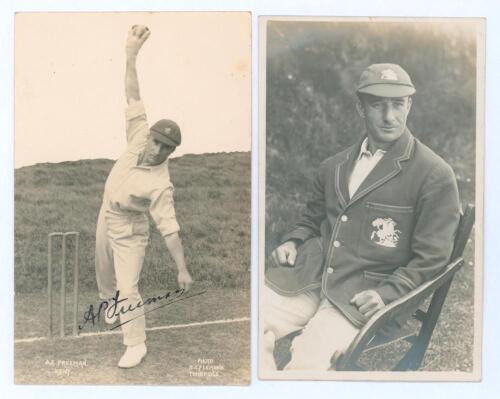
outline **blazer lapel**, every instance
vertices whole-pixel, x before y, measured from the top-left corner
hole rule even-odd
[[[405,161],[409,159],[414,145],[414,139],[409,130],[407,128],[404,133],[389,149],[362,183],[349,202],[348,206],[358,200],[383,184],[398,174],[402,168],[400,162]]]
[[[335,187],[336,193],[342,208],[346,208],[349,202],[350,195],[349,194],[348,184],[351,173],[358,154],[359,154],[360,147],[362,142],[366,136],[363,136],[356,144],[352,145],[346,153],[344,158],[341,162],[336,165],[335,176]]]

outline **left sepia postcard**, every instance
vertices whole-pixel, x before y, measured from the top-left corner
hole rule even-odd
[[[15,288],[14,378],[16,384],[223,385],[247,385],[250,380],[251,85],[251,14],[244,12],[138,12],[130,13],[17,13],[15,19]]]

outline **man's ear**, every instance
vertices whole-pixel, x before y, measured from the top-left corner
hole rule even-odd
[[[408,106],[407,104],[408,112],[409,112],[411,108],[412,104],[412,98],[410,97],[408,97]]]
[[[357,111],[361,118],[364,118],[365,116],[364,106],[363,105],[359,99],[356,103],[356,107]]]

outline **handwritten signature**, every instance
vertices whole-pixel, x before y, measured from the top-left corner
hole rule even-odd
[[[100,319],[101,314],[105,314],[109,318],[126,314],[142,307],[160,302],[167,301],[159,306],[144,312],[137,316],[120,323],[110,328],[111,331],[139,317],[142,317],[146,314],[167,306],[179,301],[185,300],[205,293],[206,291],[199,292],[188,296],[183,296],[185,290],[181,288],[174,291],[168,291],[164,294],[148,298],[144,301],[140,301],[135,304],[130,304],[126,307],[122,304],[129,299],[127,298],[120,298],[120,291],[117,289],[115,296],[109,300],[105,300],[101,301],[96,312],[93,304],[90,304],[88,308],[84,313],[83,318],[83,324],[78,326],[79,330],[83,330],[87,323],[91,323],[93,327]]]

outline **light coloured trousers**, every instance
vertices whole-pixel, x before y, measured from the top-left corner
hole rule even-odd
[[[301,334],[293,339],[290,351],[292,356],[285,370],[308,370],[325,371],[330,369],[332,356],[338,351],[342,353],[347,349],[357,334],[359,330],[333,305],[326,298],[322,297],[320,288],[308,291],[295,296],[282,296],[265,285],[263,295],[263,309],[262,307],[264,330],[264,345],[262,364],[266,371],[277,370],[273,355],[275,340],[287,335],[294,331],[303,330]]]
[[[149,223],[146,215],[120,215],[107,211],[103,205],[100,211],[97,223],[95,257],[96,278],[99,291],[99,295],[102,300],[108,300],[114,296],[119,289],[119,299],[128,299],[118,304],[117,308],[122,326],[123,342],[127,346],[140,344],[146,340],[144,310],[142,306],[133,310],[122,313],[120,309],[128,309],[130,304],[134,309],[138,303],[143,301],[137,289],[149,236]]]

